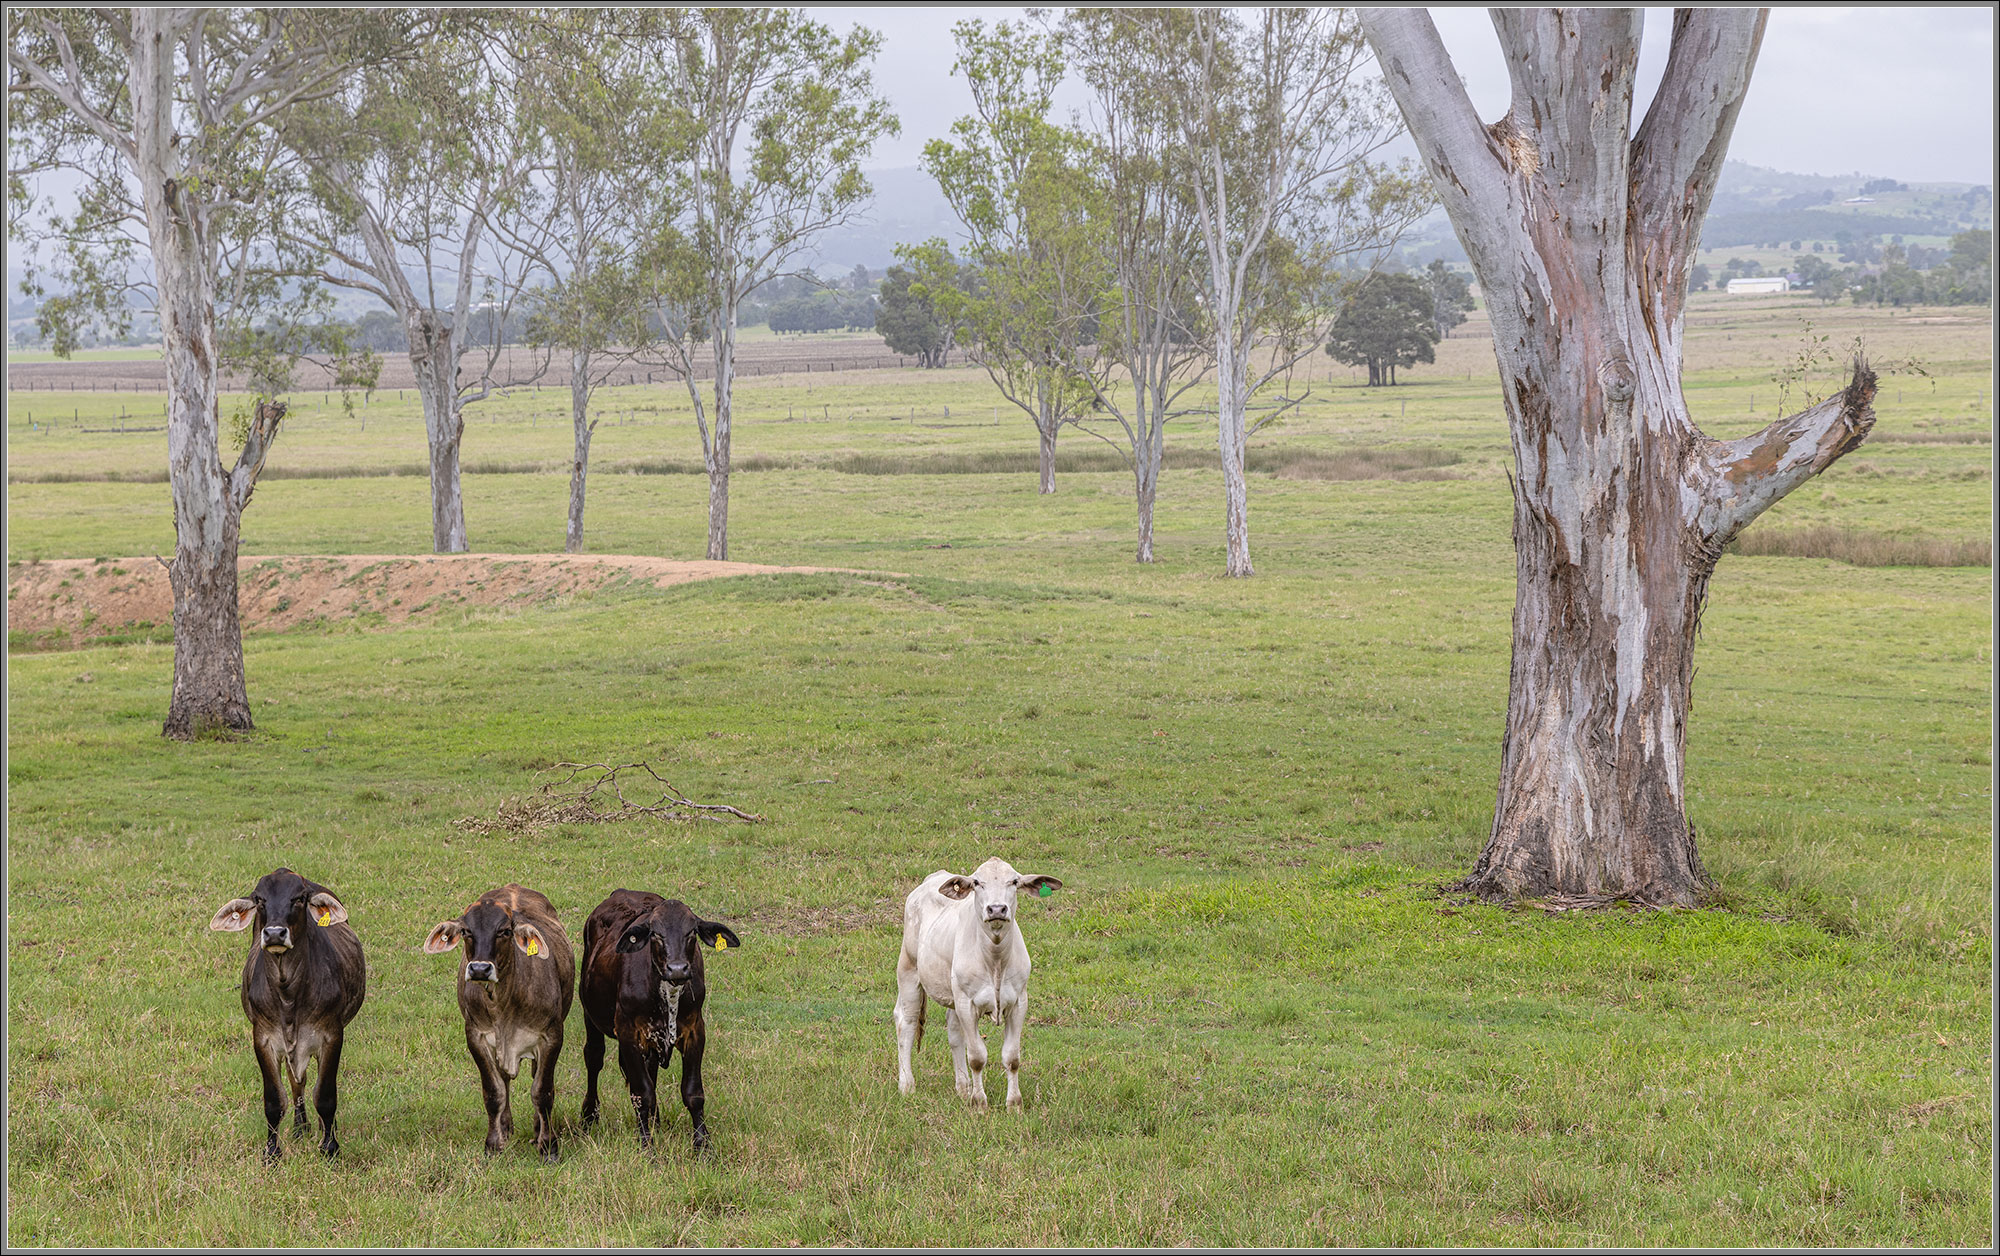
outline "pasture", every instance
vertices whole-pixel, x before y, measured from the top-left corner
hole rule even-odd
[[[1992,1243],[1991,566],[1870,566],[1785,552],[1723,558],[1704,617],[1687,774],[1715,904],[1689,913],[1501,911],[1439,892],[1476,858],[1492,816],[1513,590],[1507,438],[1485,326],[1476,316],[1402,387],[1368,390],[1320,357],[1313,399],[1252,442],[1252,580],[1225,581],[1212,418],[1172,424],[1151,567],[1134,565],[1132,480],[1102,442],[1066,431],[1054,497],[1035,493],[1033,433],[974,368],[765,375],[740,382],[730,557],[756,563],[857,569],[458,602],[394,621],[376,606],[245,639],[254,734],[178,745],[161,738],[173,647],[157,637],[75,649],[9,636],[7,1240],[16,1245],[990,1245],[1988,1245]],[[573,1010],[556,1083],[561,1162],[542,1165],[523,1131],[493,1159],[445,959],[418,952],[426,931],[507,880],[546,892],[572,933],[613,888],[656,889],[735,929],[744,947],[708,957],[708,1152],[694,1157],[677,1097],[643,1154],[613,1066],[597,1131],[581,1130],[583,1021]],[[1863,337],[1884,375],[1870,442],[1752,526],[1958,543],[1991,541],[1991,311],[1890,312],[1698,293],[1692,304],[1687,391],[1706,430],[1733,438],[1768,422],[1807,336]],[[347,1032],[337,1163],[298,1141],[266,1169],[256,1070],[236,992],[245,939],[206,930],[211,913],[281,863],[338,890],[369,956],[369,1000]],[[970,1114],[954,1096],[940,1018],[916,1057],[917,1095],[897,1095],[892,1008],[902,895],[935,868],[967,871],[991,854],[1065,885],[1020,911],[1032,960],[1021,1113]],[[173,545],[162,434],[115,430],[159,394],[10,393],[7,560],[146,558]],[[416,399],[383,391],[349,412],[337,398],[300,397],[244,521],[245,557],[422,553],[430,518]],[[603,394],[585,527],[591,552],[699,558],[707,490],[684,391],[640,384]],[[465,501],[475,551],[560,550],[570,441],[566,392],[525,390],[467,412]],[[762,822],[481,825],[561,762],[643,760],[697,801],[734,804]]]

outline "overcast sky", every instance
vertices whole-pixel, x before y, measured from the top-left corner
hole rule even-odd
[[[1994,17],[1990,6],[1935,8],[1777,8],[1772,11],[1751,88],[1733,135],[1730,157],[1753,164],[1804,174],[1841,175],[1856,172],[1907,180],[1992,183],[1994,154]],[[899,110],[904,133],[878,146],[874,168],[915,165],[926,140],[944,135],[951,121],[969,111],[971,101],[962,80],[950,75],[955,53],[950,26],[962,17],[1019,18],[1023,10],[1002,8],[820,8],[815,15],[839,28],[862,22],[885,35],[875,77]],[[1434,19],[1482,117],[1491,122],[1505,109],[1509,92],[1497,40],[1483,9],[1432,9]],[[1659,79],[1670,37],[1671,9],[1648,9],[1640,72],[1640,109]]]

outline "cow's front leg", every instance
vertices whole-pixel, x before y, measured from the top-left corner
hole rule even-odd
[[[323,1042],[319,1057],[319,1070],[315,1093],[315,1106],[319,1117],[322,1134],[319,1149],[325,1156],[332,1157],[338,1153],[339,1145],[335,1132],[335,1127],[338,1103],[338,1079],[343,1039],[337,1035]]]
[[[487,1154],[494,1154],[503,1149],[511,1133],[507,1110],[509,1089],[507,1080],[489,1051],[485,1049],[469,1029],[466,1044],[480,1076],[483,1100],[488,1119],[488,1132],[484,1143]]]
[[[278,1133],[285,1109],[283,1094],[280,1087],[280,1079],[284,1065],[275,1043],[261,1037],[253,1037],[253,1048],[262,1076],[264,1113],[267,1125],[267,1141],[263,1157],[268,1162],[276,1162],[281,1154]]]
[[[534,1060],[534,1082],[532,1097],[535,1114],[535,1140],[542,1159],[552,1161],[559,1155],[558,1139],[553,1126],[553,1105],[557,1062],[563,1044],[557,1039],[540,1044]]]
[[[969,1098],[971,1088],[965,1048],[965,1032],[956,1007],[945,1009],[946,1030],[952,1061],[955,1091],[961,1099]]]
[[[905,957],[899,961],[897,970],[898,992],[894,1010],[898,1047],[898,1083],[900,1092],[906,1095],[915,1093],[915,1084],[912,1062],[913,1052],[921,1042],[926,1010],[925,995],[914,964]]]
[[[705,1123],[705,1093],[702,1082],[701,1067],[705,1046],[705,1036],[693,1035],[682,1040],[679,1051],[682,1059],[681,1097],[690,1116],[693,1132],[692,1140],[693,1150],[700,1151],[709,1144],[710,1136]]]
[[[979,1011],[969,998],[960,997],[956,1001],[953,1014],[959,1025],[962,1049],[968,1074],[964,1094],[975,1111],[989,1108],[984,1081],[984,1071],[987,1061],[987,1049],[979,1028]]]
[[[649,1052],[642,1052],[621,1039],[619,1047],[619,1065],[625,1078],[638,1125],[639,1144],[642,1148],[651,1146],[653,1126],[657,1116],[656,1084],[657,1076],[657,1065]]]
[[[1018,1111],[1023,1105],[1019,1084],[1019,1075],[1022,1057],[1021,1048],[1022,1032],[1025,1020],[1025,990],[1012,1005],[1003,1010],[1003,1031],[1002,1060],[1007,1076],[1007,1108]]]

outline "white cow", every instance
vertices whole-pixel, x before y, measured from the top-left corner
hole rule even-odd
[[[1015,917],[1019,892],[1045,897],[1063,884],[1053,876],[1023,876],[1004,860],[993,857],[967,877],[941,870],[928,876],[906,899],[903,943],[897,967],[898,993],[894,1014],[898,1038],[900,1091],[914,1093],[911,1053],[922,1040],[927,996],[947,1008],[947,1027],[957,1092],[979,1111],[988,1108],[984,1079],[987,1051],[979,1030],[979,1016],[990,1015],[1004,1025],[1002,1059],[1007,1072],[1009,1109],[1023,1104],[1018,1080],[1030,958]]]

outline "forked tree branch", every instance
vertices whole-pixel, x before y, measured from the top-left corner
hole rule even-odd
[[[1754,519],[1810,477],[1821,472],[1861,443],[1876,421],[1871,402],[1877,389],[1877,375],[1857,358],[1851,383],[1840,393],[1800,413],[1776,421],[1754,435],[1730,442],[1708,441],[1698,455],[1692,525],[1715,553]]]
[[[1748,89],[1768,15],[1768,9],[1677,9],[1671,49],[1662,82],[1631,144],[1631,202],[1629,250],[1642,297],[1656,319],[1668,326],[1678,321],[1684,307],[1686,278],[1701,228],[1718,181],[1737,114]]]

